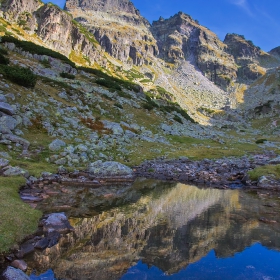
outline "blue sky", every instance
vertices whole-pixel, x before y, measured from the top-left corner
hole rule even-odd
[[[218,35],[222,41],[227,33],[236,33],[244,35],[246,39],[253,41],[255,45],[260,46],[263,50],[268,51],[275,47],[280,46],[280,0],[191,0],[132,0],[136,8],[140,10],[141,14],[151,22],[158,19],[161,16],[168,18],[179,11],[181,11],[192,16],[193,18],[198,20],[201,24],[207,27]],[[62,7],[65,5],[65,0],[54,0],[50,2]],[[44,3],[50,1],[43,0]]]

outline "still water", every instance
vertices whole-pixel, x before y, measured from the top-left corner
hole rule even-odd
[[[27,259],[28,265],[37,271],[31,275],[31,280],[54,279],[104,280],[119,279],[126,280],[159,279],[257,279],[269,280],[280,279],[280,200],[277,194],[254,191],[206,189],[188,185],[148,180],[137,180],[133,185],[123,188],[112,186],[101,190],[85,188],[69,187],[63,196],[50,198],[38,207],[47,212],[53,212],[63,208],[70,217],[70,221],[76,232],[63,237],[57,245],[42,252],[36,252]],[[71,202],[71,207],[65,207],[66,201]]]

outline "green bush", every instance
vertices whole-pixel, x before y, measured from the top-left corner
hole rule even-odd
[[[258,139],[258,141],[257,139],[255,143],[258,144],[262,144],[267,141],[269,140],[266,139]]]
[[[182,124],[183,124],[183,122],[181,118],[179,116],[175,115],[173,119],[178,122]]]
[[[44,67],[49,68],[51,68],[51,66],[50,62],[46,59],[45,59],[41,61],[41,63]]]
[[[5,57],[4,55],[0,53],[0,64],[4,65],[8,65],[9,63],[9,58]]]
[[[123,106],[121,104],[117,103],[115,103],[114,106],[119,108],[122,109],[123,109]]]
[[[71,80],[75,79],[75,75],[64,72],[61,72],[60,75],[62,78],[73,79]]]
[[[34,43],[26,41],[21,41],[11,36],[3,36],[2,39],[2,43],[9,42],[14,43],[15,45],[23,50],[33,54],[44,55],[50,56],[57,59],[61,60],[61,61],[66,63],[75,68],[76,67],[75,63],[74,63],[65,56],[59,53],[47,48],[37,45]]]
[[[121,91],[121,87],[116,83],[112,80],[101,78],[103,79],[97,79],[95,82],[100,85],[108,88]]]
[[[118,96],[129,99],[133,98],[131,96],[131,95],[122,91],[119,91],[117,92]]]
[[[37,76],[28,68],[25,68],[15,65],[16,66],[0,65],[0,73],[4,75],[4,77],[13,82],[19,85],[32,88],[35,86],[37,80]]]
[[[103,79],[98,79],[96,82],[97,83],[108,88],[117,89],[117,90],[121,90],[120,86],[121,86],[129,90],[136,92],[142,91],[142,89],[139,85],[132,82],[113,77],[109,75],[98,69],[89,68],[85,67],[79,67],[78,69],[88,73],[93,74],[98,77]],[[104,79],[106,81],[105,82],[101,80]]]
[[[188,113],[177,104],[175,103],[170,103],[170,105],[163,106],[162,105],[160,109],[164,112],[170,112],[168,113],[176,112],[182,115],[182,117],[183,117],[187,120],[192,121],[190,122],[195,123],[194,119],[190,117]]]
[[[8,55],[8,51],[5,49],[1,47],[0,48],[0,53],[3,55]]]

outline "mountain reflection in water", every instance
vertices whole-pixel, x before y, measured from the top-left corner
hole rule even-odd
[[[194,186],[154,181],[137,181],[122,198],[125,203],[121,206],[108,210],[89,218],[72,218],[71,223],[75,228],[75,232],[63,237],[57,245],[42,252],[36,252],[26,260],[29,266],[41,273],[52,267],[57,278],[66,279],[121,279],[143,279],[145,268],[138,276],[135,272],[144,267],[154,267],[160,274],[155,278],[148,277],[147,279],[166,279],[161,277],[165,275],[176,275],[180,278],[171,279],[214,279],[204,277],[210,273],[199,268],[195,273],[201,272],[200,278],[192,273],[186,278],[183,274],[179,277],[181,271],[190,271],[197,261],[206,256],[209,262],[213,261],[212,276],[222,269],[212,260],[218,258],[228,258],[257,242],[269,248],[277,250],[280,248],[279,217],[280,203],[278,197],[248,193],[238,190],[201,189]],[[275,256],[280,260],[280,255],[276,251]],[[135,278],[131,278],[132,271]]]

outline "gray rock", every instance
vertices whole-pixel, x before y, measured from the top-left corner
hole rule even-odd
[[[3,175],[6,176],[20,176],[20,175],[25,177],[27,178],[29,176],[28,171],[27,171],[16,166],[17,167],[9,167],[4,171]]]
[[[258,181],[257,186],[258,188],[269,189],[275,188],[279,189],[279,181],[278,181],[271,177],[265,176],[261,176]]]
[[[14,268],[10,266],[9,266],[2,274],[5,280],[29,280],[29,278],[24,272],[19,269]]]
[[[5,96],[6,95],[4,95],[0,93],[0,102],[6,102],[7,100]]]
[[[66,92],[64,90],[62,93],[61,91],[58,95],[59,97],[64,99],[68,100],[68,97]]]
[[[124,132],[120,124],[112,122],[107,121],[103,121],[104,127],[108,129],[111,129],[114,135],[122,135]]]
[[[8,165],[9,164],[9,160],[1,158],[0,159],[0,168],[2,168]]]
[[[62,158],[60,159],[56,161],[55,160],[55,164],[60,165],[65,165],[67,162],[66,158]]]
[[[56,231],[60,233],[69,233],[69,232],[74,230],[72,226],[70,224],[65,214],[63,212],[61,213],[55,213],[49,214],[45,220],[43,222],[43,231],[46,232]]]
[[[118,162],[111,161],[103,162],[100,160],[89,164],[88,169],[89,173],[95,176],[107,177],[108,176],[132,176],[134,171],[130,168]]]
[[[16,143],[22,145],[23,149],[24,150],[28,150],[28,148],[30,144],[30,142],[20,137],[16,136],[12,134],[5,134],[4,136],[3,134],[3,139],[5,139],[10,141],[14,143]]]
[[[280,156],[277,157],[269,161],[269,164],[280,164]]]
[[[6,133],[11,134],[11,131],[14,130],[17,124],[17,120],[10,116],[2,116],[0,119],[0,133]]]
[[[77,151],[83,152],[87,152],[88,149],[87,146],[86,146],[82,144],[81,144],[76,147]]]
[[[66,143],[63,141],[59,139],[55,139],[49,146],[49,149],[52,151],[57,151],[61,149],[62,147],[66,146]]]
[[[12,157],[6,152],[0,152],[0,156],[4,158],[8,158],[7,159]]]
[[[8,115],[14,115],[15,113],[14,108],[10,105],[9,104],[4,102],[0,102],[0,111]]]

